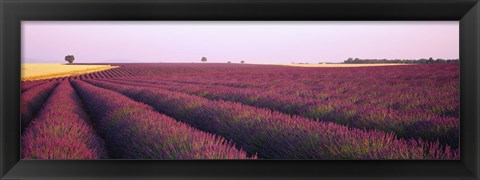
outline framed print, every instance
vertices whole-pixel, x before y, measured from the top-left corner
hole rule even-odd
[[[356,179],[360,178],[411,179],[479,179],[479,173],[479,88],[479,6],[478,1],[340,1],[161,1],[98,0],[86,1],[17,1],[3,0],[1,4],[1,121],[1,179],[101,178],[114,179],[173,178],[188,179],[225,178],[248,179]]]

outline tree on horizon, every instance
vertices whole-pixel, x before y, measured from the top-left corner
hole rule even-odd
[[[69,64],[72,64],[75,59],[73,55],[69,55],[65,56],[65,61],[69,62]]]

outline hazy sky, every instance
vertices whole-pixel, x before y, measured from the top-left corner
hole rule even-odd
[[[303,62],[315,63],[322,62],[341,62],[350,57],[355,58],[404,59],[435,58],[455,59],[459,57],[459,21],[440,21],[432,22],[424,21],[384,22],[380,21],[374,22],[345,21],[341,22],[325,21],[281,22],[245,22],[165,21],[122,22],[88,21],[22,21],[22,61],[26,63],[49,62],[64,63],[64,57],[69,54],[74,55],[77,63],[130,62],[199,62],[202,56],[208,57],[208,62],[224,62],[228,61],[237,62],[244,60],[248,63],[280,63]]]

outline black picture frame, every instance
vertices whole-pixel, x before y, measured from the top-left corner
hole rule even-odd
[[[453,179],[458,180],[479,179],[480,175],[479,111],[480,93],[479,73],[480,69],[480,4],[478,0],[137,0],[113,0],[0,0],[0,137],[0,179],[90,179],[149,179],[153,178],[170,179]],[[217,21],[236,20],[269,20],[273,21],[284,20],[290,21],[313,20],[454,20],[460,21],[461,97],[461,160],[457,161],[293,161],[274,160],[266,161],[205,160],[185,161],[120,160],[47,160],[20,160],[19,148],[20,130],[19,122],[21,33],[20,22],[24,20],[187,20],[213,20]]]

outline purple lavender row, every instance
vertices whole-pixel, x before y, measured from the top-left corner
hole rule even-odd
[[[22,93],[32,88],[41,84],[43,84],[47,82],[45,81],[22,81],[21,84],[21,91]]]
[[[409,66],[348,68],[329,68],[285,69],[280,71],[267,69],[259,73],[254,72],[248,73],[225,73],[209,72],[201,74],[195,73],[163,77],[161,81],[171,81],[185,84],[220,85],[230,87],[254,89],[272,93],[310,98],[327,99],[336,98],[344,100],[348,99],[356,104],[367,104],[393,108],[402,110],[417,109],[425,109],[440,116],[459,117],[459,64],[437,64],[435,65],[413,65]]]
[[[428,113],[434,114],[439,116],[459,118],[459,78],[450,78],[444,82],[438,83],[438,79],[403,80],[399,80],[363,79],[352,81],[340,79],[329,79],[309,85],[302,83],[301,80],[294,81],[287,78],[280,78],[282,81],[271,79],[263,79],[270,80],[272,85],[263,88],[253,87],[249,88],[241,87],[243,83],[239,83],[239,87],[231,86],[238,82],[231,82],[227,84],[211,83],[203,83],[204,80],[175,80],[161,79],[161,81],[169,83],[176,82],[180,84],[188,84],[213,88],[220,87],[234,89],[241,91],[245,89],[249,91],[255,91],[283,96],[289,96],[306,99],[325,100],[332,100],[339,99],[352,104],[361,105],[366,104],[386,108],[393,108],[398,111],[407,111],[413,109],[423,109]],[[192,78],[187,75],[184,79]],[[155,80],[155,78],[151,78],[148,80]],[[242,81],[250,81],[246,79]]]
[[[338,87],[345,89],[350,86],[355,87],[360,90],[339,95],[337,90],[324,90],[316,94],[317,98],[311,97],[303,97],[292,94],[279,93],[278,91],[287,91],[294,88],[286,84],[275,90],[268,90],[256,88],[237,88],[220,85],[209,85],[171,82],[168,80],[151,78],[148,80],[136,78],[123,79],[123,80],[137,82],[144,82],[154,84],[185,86],[198,87],[202,87],[202,91],[209,91],[220,88],[224,90],[238,94],[242,97],[254,95],[261,95],[259,100],[267,98],[267,102],[278,99],[280,100],[288,98],[288,101],[299,102],[307,102],[312,103],[315,101],[325,104],[325,101],[346,101],[342,104],[349,104],[359,106],[365,105],[374,106],[379,108],[394,109],[398,112],[408,112],[409,110],[422,109],[426,114],[430,114],[434,116],[457,118],[459,117],[459,107],[458,86],[454,85],[433,91],[434,87],[415,85],[415,87],[402,88],[396,87],[388,87],[388,84],[370,89],[368,87],[357,88],[366,85],[357,84],[346,85]],[[368,92],[375,92],[375,95],[359,92],[366,88]],[[277,109],[284,112],[287,111],[292,111],[292,107],[287,109]],[[301,110],[304,106],[294,107],[295,111]],[[284,108],[290,106],[279,105],[275,108]],[[327,85],[331,87],[336,85]],[[257,100],[257,97],[252,100]]]
[[[336,99],[347,100],[355,104],[367,104],[400,110],[423,109],[427,112],[441,116],[459,118],[459,64],[442,64],[440,65],[415,65],[404,67],[400,66],[392,67],[382,67],[348,68],[349,72],[344,68],[327,68],[287,69],[280,71],[266,70],[261,73],[227,73],[209,72],[201,74],[197,73],[178,75],[174,74],[166,77],[150,78],[164,81],[201,85],[234,87],[271,93],[317,99]]]
[[[240,66],[238,65],[216,64],[209,64],[208,69],[204,66],[200,66],[193,64],[186,64],[182,63],[176,64],[173,63],[169,64],[149,63],[129,64],[122,64],[124,63],[115,64],[115,63],[110,65],[121,66],[118,68],[110,69],[102,71],[79,75],[76,76],[60,77],[52,79],[49,79],[49,81],[75,80],[96,79],[112,78],[129,77],[147,77],[163,75],[172,74],[181,74],[195,72],[201,73],[206,72],[229,72],[233,70],[236,71],[245,72],[252,71],[252,69],[259,69],[264,70],[266,66],[250,65],[245,64]],[[279,69],[279,67],[273,66],[269,68]]]
[[[103,140],[98,137],[90,124],[88,116],[84,111],[75,91],[68,81],[63,81],[55,89],[39,113],[25,130],[22,136],[22,143],[21,154],[24,159],[103,159],[107,158],[107,154]]]
[[[85,103],[86,107],[93,117],[95,124],[107,143],[111,158],[128,159],[251,159],[255,159],[257,156],[249,157],[244,151],[235,149],[234,144],[218,136],[200,131],[153,110],[153,108],[144,104],[136,102],[116,92],[100,88],[81,81],[73,81],[73,84],[77,90],[81,98]]]
[[[459,69],[458,64],[441,64],[439,65],[415,65],[404,67],[400,66],[390,67],[348,68],[349,72],[344,68],[317,68],[297,69],[272,70],[268,68],[260,73],[255,72],[247,73],[223,73],[213,72],[184,74],[180,75],[175,74],[164,77],[152,77],[147,79],[162,79],[162,81],[172,81],[181,83],[209,85],[246,88],[253,90],[284,95],[318,99],[336,99],[347,100],[354,104],[368,104],[398,110],[423,109],[427,112],[435,114],[439,116],[457,118],[459,117]]]
[[[23,130],[30,122],[41,108],[44,103],[50,95],[53,90],[58,84],[58,82],[49,82],[34,87],[27,91],[23,93],[22,92],[20,104],[21,112],[21,124]]]
[[[459,64],[451,63],[453,64],[410,65],[406,66],[381,66],[377,67],[345,68],[340,67],[338,68],[284,68],[280,69],[265,65],[263,71],[251,71],[247,73],[238,73],[230,71],[228,73],[211,71],[212,72],[192,73],[179,76],[173,74],[164,80],[186,83],[217,85],[224,85],[232,87],[253,88],[260,88],[264,89],[286,85],[313,85],[312,87],[323,88],[323,90],[336,87],[332,86],[318,87],[318,83],[328,82],[332,80],[343,80],[335,85],[348,84],[361,80],[365,80],[368,82],[372,80],[380,80],[386,82],[393,80],[407,81],[412,82],[429,79],[442,80],[457,79],[458,83],[459,71]],[[369,88],[368,86],[363,88]]]
[[[448,147],[442,147],[438,142],[434,143],[421,141],[399,139],[392,133],[386,133],[376,130],[368,131],[351,128],[328,122],[309,121],[303,118],[242,105],[242,104],[225,101],[212,101],[204,98],[157,88],[148,88],[117,84],[98,80],[87,80],[92,84],[119,92],[134,99],[151,105],[161,112],[200,129],[230,139],[249,153],[258,153],[260,158],[273,159],[459,159],[459,152]]]
[[[264,92],[242,88],[236,88],[217,86],[204,86],[200,85],[172,83],[161,81],[157,81],[137,79],[129,80],[106,80],[106,81],[129,85],[167,89],[204,97],[211,100],[220,100],[231,101],[262,108],[266,108],[288,114],[297,115],[308,118],[317,120],[334,122],[356,128],[376,129],[389,132],[393,132],[398,136],[404,138],[421,138],[425,140],[434,141],[438,140],[443,144],[448,144],[454,147],[458,147],[459,137],[459,128],[460,122],[458,119],[450,117],[443,117],[417,109],[406,111],[397,111],[387,108],[378,107],[366,104],[364,105],[358,105],[352,104],[347,101],[338,99],[330,100],[317,100],[309,98],[302,98],[295,96],[287,96],[279,94]]]

